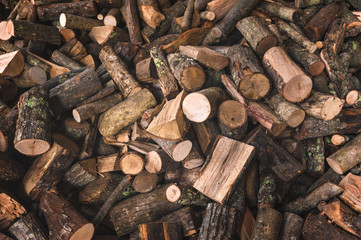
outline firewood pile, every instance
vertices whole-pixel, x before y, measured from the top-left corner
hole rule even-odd
[[[42,0],[0,0],[0,239],[69,239],[73,240],[102,239],[172,239],[210,240],[215,239],[262,239],[349,240],[361,238],[361,38],[361,2],[357,0],[190,0],[88,0],[80,1]]]

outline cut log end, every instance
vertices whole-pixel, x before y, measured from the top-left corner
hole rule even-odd
[[[181,196],[181,192],[182,193],[180,189],[177,185],[173,184],[169,186],[166,191],[166,195],[167,199],[171,202],[175,202],[179,200]]]
[[[338,134],[334,134],[331,138],[331,142],[335,145],[338,146],[343,144],[347,141],[346,137]]]
[[[308,69],[310,74],[313,76],[317,76],[321,74],[323,71],[325,67],[325,64],[321,61],[317,62],[316,62],[310,65],[309,69]]]
[[[151,151],[146,154],[145,159],[146,160],[145,169],[150,173],[157,173],[161,171],[162,167],[162,159],[160,155],[155,151]]]
[[[203,95],[199,93],[192,93],[188,95],[187,95],[184,100],[182,105],[183,111],[186,117],[191,121],[200,123],[206,120],[209,116],[211,112],[211,105],[208,99]]]
[[[121,158],[120,163],[120,168],[123,172],[124,174],[135,175],[139,174],[143,170],[144,166],[144,162],[142,157],[139,155],[135,153],[128,153]]]
[[[47,141],[39,139],[24,139],[19,141],[14,144],[15,149],[19,151],[21,153],[25,155],[32,156],[36,156],[44,153],[49,150],[50,146],[50,145]]]
[[[234,129],[240,127],[242,127],[247,121],[247,114],[246,109],[243,104],[237,101],[231,100],[230,100],[223,102],[219,107],[218,114],[219,120],[224,124],[230,129]]]
[[[258,54],[263,56],[267,50],[277,45],[278,42],[276,37],[272,35],[273,36],[268,36],[261,40],[258,44],[256,48],[256,51]]]
[[[12,36],[12,35],[8,33],[7,28],[8,21],[7,23],[7,21],[4,21],[0,22],[0,39],[5,41],[10,39]]]
[[[202,158],[195,158],[188,160],[184,162],[183,167],[187,169],[194,169],[200,167],[204,164],[204,159]]]
[[[321,111],[321,115],[323,119],[323,120],[327,121],[332,119],[339,114],[342,109],[343,105],[343,101],[339,98],[335,97],[331,97],[333,98],[330,98],[326,101],[325,102],[323,107]]]
[[[6,31],[10,36],[14,36],[15,34],[14,24],[12,20],[9,20],[6,25]]]
[[[261,73],[256,73],[246,76],[242,80],[239,85],[239,90],[243,96],[249,99],[254,100],[260,100],[267,95],[271,87],[269,79],[263,74]]]
[[[184,90],[189,91],[194,91],[200,89],[204,84],[206,80],[206,77],[204,71],[198,67],[187,67],[183,72],[181,78],[181,80]]]
[[[301,102],[307,98],[310,94],[312,89],[312,79],[306,75],[298,75],[294,77],[288,82],[288,83],[283,86],[282,91],[282,96],[287,100],[290,102],[296,103]]]
[[[351,106],[356,103],[356,102],[359,98],[359,92],[357,90],[353,90],[349,92],[346,96],[345,100],[347,104]]]
[[[327,161],[329,165],[332,169],[333,170],[337,173],[341,175],[342,174],[344,173],[343,169],[341,167],[335,160],[328,158],[326,158]]]
[[[295,128],[301,124],[304,121],[305,117],[305,111],[304,111],[300,109],[293,112],[287,120],[286,122],[288,126],[292,127],[290,128]]]
[[[47,79],[47,77],[46,73],[42,68],[38,67],[34,66],[36,67],[31,67],[28,72],[29,74],[30,79],[31,79],[35,82],[40,85],[41,84],[45,83]]]
[[[79,113],[76,109],[73,109],[72,114],[75,121],[79,123],[81,122],[81,117]]]
[[[67,18],[66,20],[66,15],[63,13],[62,13],[59,18],[59,20],[60,26],[65,27],[66,26]]]
[[[192,142],[188,140],[186,140],[179,143],[175,146],[173,150],[172,157],[175,161],[179,162],[185,159],[190,152],[192,148]]]
[[[70,240],[88,240],[92,239],[94,232],[95,229],[93,224],[92,223],[88,223],[86,224],[80,228],[71,236]]]

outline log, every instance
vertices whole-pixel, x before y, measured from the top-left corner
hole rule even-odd
[[[122,236],[131,232],[135,230],[139,224],[155,221],[172,212],[181,208],[181,205],[176,203],[172,203],[167,200],[165,193],[169,185],[165,185],[161,187],[156,189],[151,192],[137,195],[120,202],[113,207],[110,212],[111,220],[118,236]]]
[[[0,120],[0,150],[1,152],[5,152],[7,151],[9,147],[9,142],[11,147],[12,146],[15,134],[16,128],[16,124],[18,116],[18,109],[16,105],[15,107]]]
[[[23,154],[33,156],[39,155],[47,151],[50,147],[50,122],[49,99],[49,92],[45,88],[38,86],[40,87],[33,88],[23,94],[18,104],[19,112],[14,139],[14,147]]]
[[[158,27],[163,20],[165,20],[165,16],[158,10],[157,5],[157,1],[153,0],[138,0],[137,3],[140,13],[141,18],[145,21],[146,25],[147,24],[154,29]]]
[[[12,236],[19,240],[44,240],[48,239],[40,222],[34,213],[29,213],[10,226],[9,230],[8,230]]]
[[[334,54],[338,54],[341,49],[346,31],[347,23],[341,19],[337,18],[330,24],[329,29],[326,33],[324,40],[325,44],[330,51]]]
[[[237,2],[238,1],[233,0],[229,1],[223,0],[214,0],[207,3],[207,7],[204,9],[207,11],[211,11],[215,13],[216,17],[214,21],[214,22],[218,22],[220,20],[225,16],[226,16],[229,11],[234,7]]]
[[[216,115],[217,109],[220,104],[228,98],[225,93],[221,88],[215,87],[209,87],[211,88],[204,89],[200,91],[191,93],[186,96],[183,101],[182,107],[184,114],[188,120],[199,123],[204,121]]]
[[[83,64],[79,63],[79,62],[72,59],[66,55],[57,50],[56,50],[52,53],[51,58],[55,63],[56,63],[72,70],[78,70],[82,68],[83,66]]]
[[[129,36],[127,32],[121,28],[115,27],[116,26],[111,26],[105,25],[107,26],[96,26],[92,28],[89,34],[89,36],[92,40],[92,41],[96,42],[100,45],[104,46],[109,45],[112,47],[115,47],[115,44],[119,42],[128,42],[129,40]]]
[[[263,69],[256,55],[251,49],[250,47],[242,45],[233,45],[227,52],[227,56],[230,60],[230,67],[233,79],[241,94],[246,98],[252,100],[259,100],[266,96],[270,90],[271,85],[270,80],[266,77]]]
[[[163,52],[161,51],[159,47],[153,47],[150,52],[150,54],[156,66],[157,71],[159,79],[159,83],[161,87],[164,97],[170,100],[171,99],[178,95],[179,92],[177,84],[175,79],[171,71],[165,56]]]
[[[180,165],[179,163],[174,161],[162,150],[157,150],[159,151],[154,151],[148,152],[146,156],[145,157],[146,162],[145,165],[145,169],[150,173],[166,173],[173,172],[179,169]]]
[[[75,143],[69,139],[59,134],[53,134],[52,137],[55,140],[52,146],[48,151],[37,158],[24,177],[22,184],[26,194],[32,199],[39,199],[45,191],[49,190],[59,182],[62,178],[77,156],[79,151],[79,149]]]
[[[88,166],[87,166],[81,161],[75,164],[70,168],[68,170],[65,174],[63,180],[65,183],[76,188],[80,188],[85,186],[89,183],[97,179],[97,174],[91,171],[89,171]]]
[[[84,68],[76,70],[71,70],[73,71],[66,72],[55,77],[49,79],[44,83],[42,85],[44,88],[50,91],[51,89],[56,87],[57,86],[74,77],[80,73],[85,70],[85,66]]]
[[[186,169],[194,169],[199,167],[203,165],[205,161],[205,159],[201,151],[198,143],[196,142],[195,137],[192,133],[190,138],[192,142],[192,148],[190,152],[182,162],[183,167]]]
[[[304,32],[309,39],[314,42],[321,40],[326,32],[329,25],[340,13],[340,8],[337,4],[333,3],[332,3],[325,6],[312,17],[307,23],[304,28]]]
[[[338,174],[342,174],[358,164],[361,160],[359,151],[360,151],[359,145],[361,140],[361,135],[359,134],[353,139],[333,154],[327,157],[326,159],[331,168]]]
[[[299,10],[291,7],[288,7],[284,5],[277,2],[271,2],[265,1],[267,2],[262,2],[256,9],[262,12],[268,13],[273,15],[281,19],[286,20],[292,22],[298,22],[301,14]]]
[[[298,8],[308,8],[308,7],[320,5],[324,3],[324,0],[309,1],[305,0],[295,0],[295,6]]]
[[[213,239],[233,239],[235,234],[236,222],[238,221],[239,215],[236,209],[223,205],[216,203],[208,203],[205,214],[203,220],[198,239],[200,240]]]
[[[120,158],[120,169],[124,174],[135,175],[139,174],[143,170],[144,166],[144,160],[142,156],[136,153],[132,152],[128,152]]]
[[[6,26],[6,30],[10,35],[15,37],[38,41],[42,41],[59,46],[61,43],[61,36],[58,31],[55,27],[49,26],[42,24],[33,23],[25,21],[19,20],[9,20]]]
[[[168,54],[167,59],[171,69],[174,76],[178,81],[179,85],[186,91],[189,92],[196,91],[202,88],[206,80],[206,76],[201,66],[195,62],[195,60],[184,55],[177,53],[172,54]]]
[[[173,140],[166,140],[158,138],[152,138],[162,149],[173,161],[180,162],[184,160],[189,154],[190,153],[193,146],[193,141],[187,138],[180,140],[171,141]]]
[[[266,52],[263,58],[263,63],[268,73],[272,78],[275,84],[278,91],[287,101],[293,102],[301,102],[309,96],[311,92],[312,86],[312,80],[293,62],[282,48],[278,47],[273,47]],[[288,66],[287,68],[283,68],[284,64]]]
[[[149,192],[156,188],[157,184],[159,180],[158,175],[154,173],[149,173],[148,171],[144,170],[136,176],[133,182],[133,187],[137,192],[144,193]]]
[[[201,20],[206,21],[213,21],[215,19],[215,15],[214,12],[208,11],[204,11],[199,13],[200,17]]]
[[[181,46],[179,47],[180,53],[185,55],[198,61],[202,64],[217,71],[219,71],[224,68],[228,65],[228,58],[222,54],[210,49],[206,47],[196,46],[191,46],[187,45],[189,46]]]
[[[129,33],[131,43],[138,45],[141,45],[143,41],[142,38],[140,30],[138,14],[137,13],[136,1],[132,0],[124,0],[124,4],[121,8],[121,12],[126,23]]]
[[[158,77],[156,67],[152,58],[148,58],[141,61],[136,64],[136,76],[137,80],[143,83],[152,83],[157,81]]]
[[[95,149],[95,144],[97,137],[98,131],[97,127],[99,118],[99,115],[96,115],[91,118],[90,130],[88,134],[85,137],[83,141],[81,149],[78,158],[80,159],[78,160],[83,160],[92,156]]]
[[[275,112],[280,118],[281,119],[286,122],[288,126],[292,128],[296,128],[298,126],[304,121],[305,117],[305,111],[303,111],[300,107],[285,100],[279,93],[274,92],[266,98],[266,102]]]
[[[212,1],[213,0],[195,0],[194,4],[194,8],[198,11],[202,10],[206,7],[208,3]]]
[[[98,26],[102,26],[104,24],[100,21],[95,19],[82,17],[81,16],[65,13],[61,13],[59,19],[60,26],[66,28],[74,29],[89,30],[89,31],[94,27]]]
[[[303,141],[304,149],[303,154],[304,160],[306,164],[307,171],[311,176],[320,177],[324,174],[325,168],[325,147],[324,142],[322,137],[317,137],[319,138],[307,139]]]
[[[316,118],[321,119],[327,121],[334,119],[341,111],[343,106],[344,101],[337,97],[331,95],[327,95],[319,92],[313,92],[310,97],[300,104],[301,108],[303,108],[307,114]]]
[[[170,239],[179,240],[183,239],[182,236],[181,224],[179,222],[175,222],[171,223],[163,222],[164,223],[158,222],[160,223],[151,223],[141,224],[138,226],[140,233],[141,240],[154,239]]]
[[[73,107],[81,101],[89,97],[101,89],[102,87],[101,83],[94,70],[90,67],[86,67],[82,72],[68,80],[64,82],[56,87],[52,88],[49,92],[50,100],[50,108],[53,113],[57,115]]]
[[[201,193],[197,192],[190,188],[185,186],[173,184],[168,187],[166,191],[166,195],[167,199],[171,202],[175,202],[184,205],[190,205],[201,206],[205,207],[211,200],[205,196]]]
[[[281,213],[278,211],[274,209],[270,208],[262,208],[258,210],[257,216],[254,228],[251,238],[251,240],[264,239],[276,240],[278,239],[282,224],[283,217]]]
[[[301,236],[304,219],[301,217],[295,214],[288,212],[287,211],[284,215],[283,226],[282,230],[280,234],[280,239],[283,240],[292,239],[296,240],[300,240]]]
[[[259,166],[259,173],[260,177],[259,188],[257,195],[257,205],[258,209],[265,208],[274,208],[276,203],[276,195],[275,197],[277,184],[275,174],[272,173],[268,167],[266,167],[262,162]]]
[[[238,22],[236,26],[237,28],[246,39],[254,51],[260,56],[264,55],[267,50],[277,45],[277,38],[271,33],[267,27],[263,25],[261,21],[255,16],[251,16],[246,18],[245,18]]]
[[[202,173],[193,186],[195,188],[216,202],[223,203],[230,192],[233,185],[244,170],[254,153],[254,147],[244,143],[224,137],[220,137],[215,146],[208,163],[202,171]]]
[[[50,238],[82,239],[84,240],[88,239],[91,240],[94,233],[94,226],[79,213],[71,204],[55,191],[49,191],[45,194],[44,194],[40,200],[39,209],[44,215],[46,221],[49,228],[49,232]],[[66,226],[66,229],[63,228]]]
[[[153,119],[148,126],[147,131],[157,137],[168,140],[178,140],[182,139],[185,135],[189,128],[189,124],[184,117],[183,112],[181,106],[182,100],[184,103],[186,94],[183,90],[175,99],[166,102],[163,107],[159,114],[155,117]],[[173,157],[173,153],[171,156]]]
[[[45,71],[41,68],[40,67],[32,66],[26,64],[25,67],[24,71],[22,72],[20,76],[12,78],[16,85],[20,88],[28,88],[43,84],[45,83],[47,79],[47,75]]]
[[[108,12],[105,16],[103,21],[105,26],[115,26],[113,27],[119,26],[122,20],[121,12],[119,8],[113,8],[108,11]]]
[[[357,108],[361,107],[361,95],[360,91],[355,90],[351,90],[346,96],[345,100],[346,104],[355,108]]]
[[[329,239],[342,240],[354,240],[359,239],[359,238],[349,233],[344,231],[336,226],[332,224],[330,224],[326,216],[320,214],[316,215],[314,215],[310,213],[306,218],[304,225],[302,229],[302,235],[303,239],[308,240],[316,239],[325,240]]]
[[[57,3],[46,5],[42,5],[37,7],[36,9],[39,20],[45,22],[59,19],[60,14],[63,13],[71,14],[83,17],[92,17],[97,15],[98,11],[94,1],[90,1],[89,0],[85,1],[74,2],[64,3]]]
[[[240,140],[244,137],[247,130],[247,123],[248,117],[246,109],[239,101],[232,100],[225,101],[219,106],[217,116],[218,122],[222,135],[236,140]]]
[[[285,211],[290,212],[297,214],[299,214],[309,210],[317,206],[317,204],[321,202],[322,201],[326,201],[338,195],[343,192],[344,189],[335,184],[328,182],[327,182],[322,185],[314,190],[305,197],[301,197],[287,204],[284,209]]]
[[[360,177],[351,173],[349,173],[340,181],[339,186],[344,188],[344,192],[338,197],[350,207],[354,210],[358,212],[361,212],[361,206],[359,200],[360,179]]]
[[[64,131],[68,137],[69,136],[72,139],[77,142],[81,141],[89,132],[90,130],[90,125],[87,121],[79,123],[77,122],[72,118],[66,118],[64,121],[63,125]]]
[[[22,54],[19,50],[8,53],[0,55],[0,73],[2,76],[6,76],[13,77],[17,76],[23,71],[24,65],[24,58]]]
[[[218,125],[215,120],[212,118],[210,119],[205,121],[201,123],[197,123],[193,122],[192,125],[193,130],[202,152],[205,156],[207,156],[211,149],[216,138],[220,133],[220,130]]]
[[[120,90],[123,97],[126,98],[136,93],[142,89],[139,84],[135,79],[128,71],[126,66],[116,54],[113,49],[109,46],[105,46],[101,51],[99,55],[100,60],[106,65],[107,70],[112,76],[113,80]]]
[[[0,216],[0,230],[3,231],[7,230],[8,228],[24,215],[27,213],[25,208],[17,201],[13,198],[5,193],[0,193],[0,209],[2,214]]]

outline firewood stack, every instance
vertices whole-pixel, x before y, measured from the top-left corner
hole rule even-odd
[[[73,240],[100,239],[196,239],[200,240],[219,239],[285,239],[334,239],[361,239],[361,81],[361,3],[356,0],[157,0],[99,0],[71,1],[49,0],[1,0],[0,51],[0,239],[69,239]]]

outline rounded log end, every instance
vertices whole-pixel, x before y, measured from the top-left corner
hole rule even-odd
[[[331,97],[327,100],[326,100],[322,107],[321,114],[322,119],[326,121],[331,120],[337,116],[341,111],[343,107],[344,103],[340,98],[336,97]]]
[[[327,161],[329,165],[336,173],[340,174],[340,175],[344,173],[344,172],[339,164],[334,160],[330,158],[326,158]]]
[[[95,231],[94,225],[91,223],[87,223],[78,229],[70,238],[70,240],[91,240],[94,234],[94,229]]]
[[[155,151],[151,151],[146,154],[145,159],[146,160],[145,169],[150,173],[157,173],[161,171],[162,167],[162,159],[160,155]]]
[[[219,107],[218,112],[218,117],[219,121],[226,125],[229,129],[233,129],[241,127],[247,122],[248,117],[246,109],[243,104],[237,101],[233,100],[227,100],[222,103]]]
[[[117,25],[117,20],[114,16],[108,15],[106,17],[105,15],[104,21],[104,25],[107,26],[112,26],[116,27]]]
[[[190,170],[197,168],[203,165],[204,161],[204,159],[202,158],[193,158],[195,159],[190,159],[186,161],[183,163],[183,167]]]
[[[135,175],[136,175],[143,171],[144,166],[144,162],[142,157],[139,155],[135,153],[126,153],[120,160],[120,168],[124,174]]]
[[[65,27],[66,25],[67,19],[66,18],[66,14],[65,13],[61,13],[60,18],[59,16],[59,20],[60,26]]]
[[[195,91],[201,89],[205,83],[206,79],[206,77],[204,72],[201,68],[197,67],[187,67],[182,73],[180,81],[184,90],[187,91]]]
[[[182,104],[182,108],[185,116],[191,121],[200,123],[206,120],[209,116],[211,112],[211,105],[209,101],[205,96],[200,93],[192,93],[188,95],[187,95],[184,100]]]
[[[321,61],[317,62],[316,62],[310,65],[309,69],[309,73],[313,76],[317,76],[320,75],[323,71],[325,67],[325,64]]]
[[[268,93],[270,91],[271,85],[269,80],[264,74],[260,73],[255,73],[244,77],[241,81],[238,88],[242,95],[248,99],[253,100],[260,100],[264,98]]]
[[[80,116],[79,112],[75,109],[73,109],[72,114],[75,121],[79,123],[82,122],[81,116]]]
[[[294,128],[295,128],[301,124],[304,120],[306,115],[304,110],[300,109],[295,111],[289,116],[289,117],[286,122],[289,127]]]
[[[133,187],[135,191],[142,193],[146,193],[151,191],[156,188],[158,180],[158,175],[154,173],[150,173],[146,171],[141,172],[143,173],[138,174],[135,178],[133,182]]]
[[[177,185],[173,184],[169,186],[166,191],[166,197],[168,200],[168,201],[172,202],[176,202],[181,196],[181,191],[179,187]]]
[[[346,140],[345,136],[339,135],[340,134],[336,134],[331,137],[331,141],[334,145],[338,146],[343,144],[347,141]]]
[[[277,46],[277,44],[278,42],[276,37],[272,35],[266,37],[259,42],[256,48],[257,55],[258,54],[262,56],[264,55],[266,51],[275,46]]]
[[[8,149],[8,138],[3,134],[1,130],[0,131],[0,152],[6,152]]]
[[[345,99],[346,103],[347,104],[351,106],[356,103],[356,101],[359,99],[360,95],[359,97],[359,92],[356,90],[352,90],[347,94]]]
[[[0,39],[5,41],[10,39],[12,36],[13,35],[8,32],[8,26],[7,28],[8,22],[9,21],[1,21],[0,24]],[[14,31],[13,29],[12,32]]]
[[[46,72],[41,68],[36,66],[29,68],[29,74],[31,79],[38,84],[42,84],[46,82],[47,78]]]
[[[39,139],[24,139],[15,143],[14,146],[16,150],[25,155],[32,156],[36,156],[44,153],[50,149],[50,145],[47,141]]]
[[[284,84],[282,90],[282,96],[288,101],[293,103],[297,103],[301,102],[307,98],[310,94],[312,89],[312,79],[306,75],[298,75],[290,79],[290,81]]]
[[[179,142],[181,143],[176,144],[174,148],[173,147],[172,157],[174,161],[179,162],[183,160],[187,157],[191,150],[193,145],[191,141],[187,140],[183,141]]]

